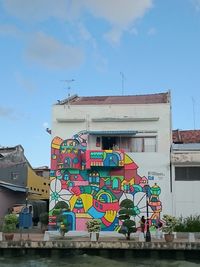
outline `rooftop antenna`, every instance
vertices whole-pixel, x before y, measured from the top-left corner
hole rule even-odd
[[[74,79],[71,79],[67,80],[61,80],[61,82],[63,82],[67,84],[67,89],[68,93],[67,95],[68,109],[69,107],[69,102],[70,98],[69,100],[70,96],[70,92],[71,88],[70,84],[74,81],[76,81]]]
[[[121,78],[122,79],[121,83],[122,91],[122,95],[124,95],[124,83],[125,77],[123,72],[120,72]]]
[[[195,131],[196,126],[195,113],[195,101],[193,97],[192,97],[193,111],[193,117],[194,129]]]

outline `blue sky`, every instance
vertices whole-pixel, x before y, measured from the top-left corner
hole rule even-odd
[[[50,148],[51,136],[45,131],[46,127],[51,128],[51,108],[56,101],[67,97],[69,85],[71,87],[70,94],[77,94],[82,96],[95,95],[147,94],[171,91],[172,97],[172,115],[173,129],[200,129],[200,37],[200,0],[70,0],[0,0],[0,79],[1,83],[0,112],[0,146],[13,146],[21,144],[30,163],[34,167],[50,164]],[[122,77],[121,72],[124,76],[124,86],[122,91]],[[61,80],[75,80],[68,83]]]

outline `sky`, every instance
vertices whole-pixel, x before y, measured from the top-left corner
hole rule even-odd
[[[171,90],[172,106],[172,128],[181,130],[200,129],[200,0],[39,0],[0,0],[0,129],[0,147],[23,145],[25,155],[33,168],[50,164],[50,149],[51,137],[46,131],[46,127],[51,128],[52,105],[70,95],[77,94],[81,96],[106,95],[131,95],[161,93]]]

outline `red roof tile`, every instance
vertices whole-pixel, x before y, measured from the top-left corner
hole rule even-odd
[[[59,102],[59,104],[64,104],[68,103],[71,105],[98,105],[119,104],[148,104],[165,103],[169,103],[170,101],[170,97],[169,92],[165,93],[152,94],[142,95],[136,95],[116,96],[92,96],[84,97],[74,96]]]
[[[182,144],[191,143],[200,143],[200,130],[173,130],[173,142],[176,143],[184,143]]]

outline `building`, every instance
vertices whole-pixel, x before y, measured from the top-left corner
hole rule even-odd
[[[200,130],[186,130],[182,131],[178,130],[173,130],[173,141],[171,158],[172,166],[172,171],[173,181],[172,185],[173,199],[173,211],[174,215],[178,217],[181,216],[185,217],[191,215],[200,214],[200,207],[199,203],[200,199],[199,193],[200,185]]]
[[[46,200],[48,203],[49,195],[49,177],[42,177],[37,175],[26,158],[24,154],[24,148],[20,145],[12,147],[1,147],[0,150],[0,202],[5,204],[0,206],[0,219],[4,216],[13,205],[18,204],[29,202],[33,200]]]
[[[102,230],[108,231],[117,230],[119,226],[117,215],[120,202],[127,197],[134,201],[137,222],[143,214],[149,217],[151,224],[155,224],[160,217],[161,212],[172,213],[172,198],[171,185],[172,181],[170,167],[170,149],[172,141],[171,132],[171,113],[170,92],[145,95],[80,97],[76,95],[61,101],[53,105],[51,159],[50,225],[55,225],[54,211],[60,203],[64,203],[71,209],[67,214],[71,230],[85,230],[85,222],[91,218],[99,218],[102,223]]]

